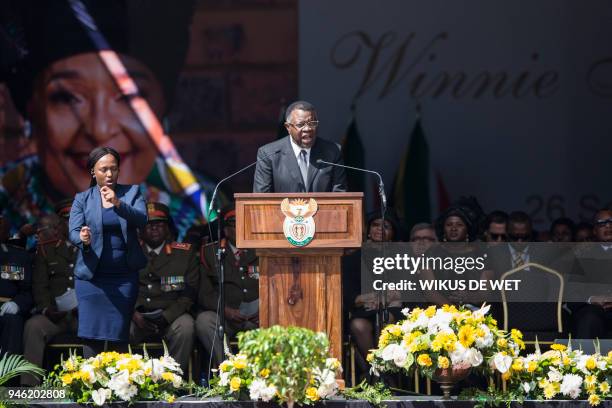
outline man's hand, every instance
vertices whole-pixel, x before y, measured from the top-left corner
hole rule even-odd
[[[255,325],[259,326],[259,312],[256,313],[248,318],[248,320],[255,324]]]
[[[101,195],[104,201],[110,203],[116,207],[118,207],[120,203],[119,199],[117,198],[114,190],[107,186],[104,186],[100,188]]]
[[[156,327],[158,332],[161,332],[167,328],[169,324],[167,320],[165,319],[163,315],[155,319],[151,320],[151,321]]]
[[[227,319],[233,322],[237,323],[241,323],[247,320],[247,318],[241,314],[239,310],[237,309],[231,308],[226,306],[225,309],[225,315]]]
[[[91,243],[91,232],[89,227],[87,226],[82,226],[80,232],[80,238],[84,245],[90,245]]]
[[[67,314],[67,312],[62,312],[58,311],[56,306],[48,306],[44,312],[44,315],[50,320],[55,323],[57,323],[64,318]]]
[[[152,332],[157,332],[158,330],[157,326],[145,318],[140,312],[136,311],[135,311],[133,315],[132,320],[140,329],[154,331]]]

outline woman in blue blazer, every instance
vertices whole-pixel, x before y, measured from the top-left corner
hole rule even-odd
[[[117,185],[120,163],[120,155],[111,147],[98,147],[89,154],[87,166],[92,176],[91,187],[85,191],[76,194],[70,214],[69,225],[69,240],[80,249],[77,256],[74,272],[76,278],[75,285],[79,311],[78,336],[85,340],[84,357],[90,357],[110,348],[119,351],[127,351],[130,324],[138,292],[138,271],[146,265],[146,259],[140,246],[136,229],[147,224],[146,206],[138,185]]]

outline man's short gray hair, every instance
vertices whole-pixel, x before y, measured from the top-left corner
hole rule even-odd
[[[310,103],[306,101],[298,101],[291,103],[287,108],[285,114],[285,121],[287,121],[288,122],[292,112],[295,110],[301,110],[309,112],[315,112],[316,114],[316,110],[314,106]]]
[[[422,222],[424,223],[418,223],[413,226],[411,230],[409,236],[411,241],[413,238],[415,233],[422,230],[429,229],[433,230],[435,236],[435,230],[432,224]]]

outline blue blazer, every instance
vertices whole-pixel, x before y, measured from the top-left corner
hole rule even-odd
[[[69,224],[69,240],[80,249],[77,255],[74,271],[75,276],[79,279],[88,280],[92,279],[97,268],[103,247],[102,205],[98,186],[93,186],[87,190],[76,194],[70,213]],[[146,206],[138,185],[123,185],[117,184],[114,191],[121,204],[115,210],[119,218],[122,232],[127,248],[127,263],[131,270],[138,271],[146,266],[147,260],[138,241],[137,228],[146,226],[147,220]],[[91,233],[91,242],[89,246],[84,245],[80,238],[80,231],[82,226],[89,226]]]

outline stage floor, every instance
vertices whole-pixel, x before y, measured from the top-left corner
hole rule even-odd
[[[182,407],[189,408],[201,407],[206,408],[254,408],[275,407],[279,405],[260,402],[224,401],[217,399],[209,399],[199,400],[189,397],[178,399],[173,404],[162,402],[146,402],[136,403],[130,406],[136,408],[178,408]],[[400,397],[384,402],[390,408],[472,408],[476,404],[472,401],[454,400],[446,401],[432,396],[412,397]],[[526,401],[522,404],[512,403],[513,408],[525,407],[530,408],[590,408],[589,402],[582,400],[554,400],[545,402],[533,401]],[[355,400],[333,399],[314,405],[315,407],[338,408],[367,408],[371,406],[367,401]],[[81,405],[65,402],[49,402],[33,401],[28,404],[29,407],[62,408],[75,408]],[[612,408],[612,400],[601,401],[599,408]],[[127,407],[128,403],[117,403],[104,406]]]

